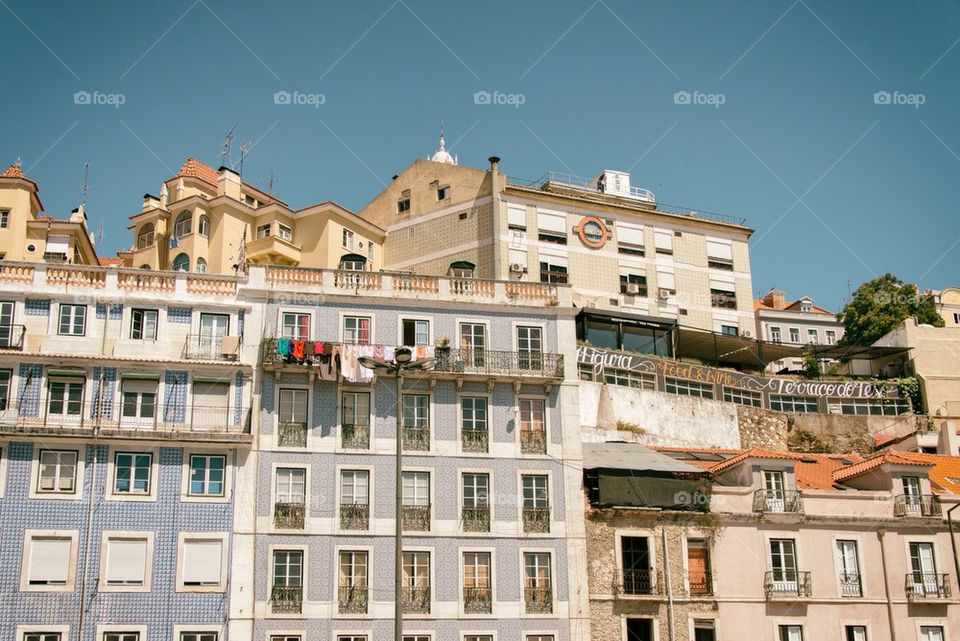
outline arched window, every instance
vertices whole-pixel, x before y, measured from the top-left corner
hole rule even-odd
[[[473,278],[475,273],[475,265],[467,261],[457,261],[450,264],[448,271],[448,275],[455,278]]]
[[[137,249],[143,249],[151,246],[154,244],[155,234],[154,235],[155,228],[153,223],[147,223],[140,228],[137,238]]]
[[[184,253],[181,253],[175,257],[172,264],[172,269],[175,271],[189,271],[190,267],[190,259],[188,254]]]
[[[364,271],[365,269],[366,258],[362,255],[350,253],[351,254],[346,254],[341,257],[339,269],[349,271]]]
[[[184,211],[177,216],[174,227],[174,236],[177,238],[190,234],[192,230],[192,212],[188,211]]]
[[[198,258],[196,262],[195,269],[196,273],[207,273],[207,261],[202,258]]]
[[[149,270],[153,268],[148,264],[144,264],[140,266],[141,271],[142,270]]]
[[[199,226],[198,230],[200,235],[204,237],[208,237],[209,233],[210,223],[208,215],[201,215],[199,219]]]

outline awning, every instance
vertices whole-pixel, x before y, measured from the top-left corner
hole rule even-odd
[[[606,442],[602,443],[584,443],[582,447],[584,469],[611,469],[705,475],[709,474],[706,470],[682,462],[648,448],[638,443],[616,442]]]
[[[828,358],[840,360],[862,359],[869,360],[892,356],[908,352],[911,347],[873,346],[838,345],[806,345],[801,348],[802,353],[814,355],[820,358]]]
[[[771,362],[786,358],[802,356],[803,347],[761,341],[743,336],[736,336],[687,327],[679,326],[677,330],[676,350],[679,358],[694,358],[707,362],[715,363],[721,366],[725,364],[747,366],[761,369]]]

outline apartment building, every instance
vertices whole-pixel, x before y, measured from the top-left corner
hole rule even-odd
[[[0,336],[0,498],[0,556],[0,639],[7,641],[141,641],[148,639],[215,641],[225,633],[236,479],[251,449],[252,379],[257,352],[242,341],[245,322],[259,323],[256,309],[236,301],[236,279],[85,266],[7,261],[0,265]]]
[[[878,639],[940,641],[953,638],[960,623],[955,562],[943,513],[957,503],[958,458],[891,451],[869,457],[740,450],[658,448],[659,456],[637,445],[609,444],[584,445],[585,486],[590,504],[587,513],[587,537],[603,544],[591,548],[591,609],[594,638],[646,641],[653,639],[708,641],[732,638],[790,641],[826,638],[859,641]]]
[[[402,575],[403,639],[409,641],[586,640],[584,541],[579,493],[579,430],[574,360],[567,353],[575,335],[569,286],[402,274],[252,267],[245,291],[264,305],[258,448],[255,470],[247,470],[243,496],[253,497],[237,530],[230,599],[231,639],[370,641],[392,637],[397,413],[402,444]],[[363,368],[360,357],[392,360],[399,346],[409,346],[415,360],[433,359],[432,370],[404,373],[399,400],[396,377]]]
[[[759,299],[754,300],[757,337],[771,343],[797,346],[812,345],[836,345],[843,335],[844,329],[843,324],[837,321],[835,313],[815,305],[814,300],[808,295],[793,301],[787,301],[783,291],[773,289]],[[798,357],[777,360],[769,364],[767,370],[772,373],[800,372],[803,368],[803,359]],[[827,359],[823,361],[824,366],[832,362]]]
[[[960,325],[960,288],[956,287],[947,287],[941,290],[932,290],[925,294],[933,301],[938,313],[941,315],[947,327]]]

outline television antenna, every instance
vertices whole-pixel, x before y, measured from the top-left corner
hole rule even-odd
[[[232,156],[231,152],[234,135],[234,132],[239,123],[237,122],[231,128],[226,135],[222,145],[221,158],[221,166],[232,167]]]

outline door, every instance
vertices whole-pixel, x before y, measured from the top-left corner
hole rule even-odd
[[[538,327],[519,326],[517,330],[518,364],[520,369],[527,370],[543,370],[542,357],[542,329]]]
[[[908,513],[919,513],[921,510],[921,496],[920,481],[919,477],[908,477],[906,476],[901,478],[904,495],[904,502],[905,508]]]
[[[194,429],[211,429],[226,430],[230,424],[229,409],[229,396],[230,384],[223,382],[198,382],[194,382],[192,425]]]
[[[802,626],[796,625],[781,625],[779,628],[779,641],[803,641],[803,637]]]
[[[861,597],[861,587],[857,549],[857,543],[853,540],[836,540],[836,547],[838,575],[842,597]]]
[[[795,544],[793,540],[783,539],[772,539],[770,543],[773,590],[778,593],[798,594],[798,580],[796,563]]]
[[[13,318],[14,304],[11,302],[0,302],[0,348],[10,347],[15,346],[14,342],[16,338],[13,333]]]
[[[154,427],[156,418],[156,404],[158,381],[146,381],[124,380],[121,384],[122,397],[121,418],[121,429],[141,429]]]
[[[785,501],[784,476],[782,471],[774,470],[763,470],[763,476],[765,493],[766,511],[773,512],[783,512],[785,509]]]
[[[649,542],[648,537],[622,537],[621,546],[623,581],[624,594],[635,595],[652,593],[652,587]]]
[[[913,575],[913,590],[917,595],[926,596],[938,596],[937,572],[933,547],[933,543],[925,542],[911,542],[909,545],[910,553],[911,571]]]
[[[484,363],[485,337],[485,325],[478,323],[462,323],[460,327],[460,348],[462,352],[462,359],[468,366],[479,367],[483,367]]]
[[[200,323],[200,331],[198,347],[199,355],[208,358],[216,358],[220,356],[222,339],[229,331],[229,316],[220,314],[201,314]]]
[[[703,540],[688,540],[687,550],[689,593],[693,595],[711,594],[711,582],[709,568],[709,556],[707,542]]]
[[[83,399],[84,383],[82,379],[66,379],[64,380],[54,380],[49,383],[47,409],[46,425],[52,427],[80,427],[83,419]]]

